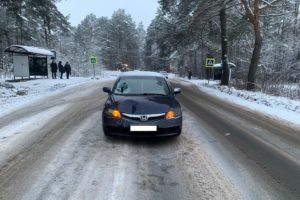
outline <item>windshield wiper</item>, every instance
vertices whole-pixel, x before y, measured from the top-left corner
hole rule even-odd
[[[122,93],[113,93],[114,95],[127,96],[128,96],[128,94]]]
[[[157,93],[143,93],[140,95],[161,95],[165,96],[165,94]]]
[[[114,93],[114,95],[127,96],[140,96],[144,95],[145,96],[150,95],[148,96],[153,95],[157,95],[166,96],[166,94],[156,93]]]

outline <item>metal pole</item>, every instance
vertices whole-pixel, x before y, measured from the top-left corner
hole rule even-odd
[[[93,63],[93,67],[94,77],[95,79],[95,67]]]

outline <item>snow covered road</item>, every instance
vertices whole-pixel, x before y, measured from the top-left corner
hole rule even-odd
[[[299,176],[299,154],[299,138],[294,129],[283,137],[280,130],[287,130],[284,126],[279,128],[272,124],[268,126],[261,124],[252,125],[257,121],[266,120],[249,113],[242,115],[243,110],[232,111],[232,107],[222,106],[220,102],[198,92],[196,87],[181,85],[183,94],[178,97],[183,106],[184,121],[182,135],[177,138],[156,139],[150,140],[115,138],[104,137],[101,127],[101,109],[107,95],[101,91],[103,86],[109,85],[113,82],[96,81],[79,85],[61,93],[56,94],[34,102],[0,118],[0,199],[104,199],[131,199],[168,199],[173,200],[192,199],[293,199],[298,193],[293,189],[298,187],[296,178],[294,182],[287,182],[289,171],[281,176],[274,176],[274,170],[268,165],[269,159],[261,164],[266,152],[253,148],[262,146],[247,146],[245,141],[249,139],[248,144],[253,144],[253,137],[262,141],[268,141],[264,150],[271,146],[285,153],[282,158],[288,158],[288,163],[283,160],[276,160],[278,154],[275,150],[270,152],[275,154],[271,158],[278,164],[280,169],[287,163],[287,168],[295,177]],[[247,135],[250,130],[256,130],[252,137],[242,138],[237,131],[241,131],[241,135]],[[248,120],[240,117],[248,114],[252,120],[250,124]],[[273,133],[273,129],[279,129],[279,132]]]
[[[217,152],[218,157],[214,151],[215,160],[224,171],[224,174],[230,174],[231,178],[236,180],[235,184],[241,189],[244,188],[243,193],[250,199],[287,199],[300,198],[300,131],[298,127],[278,121],[241,106],[229,103],[225,100],[219,99],[204,92],[198,89],[197,85],[182,83],[182,81],[174,80],[173,82],[177,87],[181,87],[183,92],[178,98],[181,104],[194,114],[196,121],[209,131],[208,135],[214,138],[215,143],[221,143],[215,147],[213,151],[218,148],[223,148],[226,153]]]
[[[139,140],[108,138],[104,137],[101,128],[101,109],[106,97],[101,91],[103,83],[85,83],[71,89],[67,92],[43,99],[6,116],[0,119],[0,135],[4,135],[8,131],[15,131],[7,137],[2,137],[0,141],[5,145],[0,150],[0,199],[120,199],[218,199],[240,199],[240,194],[225,177],[201,148],[200,141],[194,140],[195,135],[188,122],[184,122],[185,130],[181,137],[155,140]]]

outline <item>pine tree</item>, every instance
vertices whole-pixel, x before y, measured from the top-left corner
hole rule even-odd
[[[65,34],[69,34],[70,32],[70,25],[65,16],[59,12],[55,4],[57,0],[38,0],[40,1],[32,0],[27,0],[26,7],[31,10],[29,10],[30,16],[34,19],[36,19],[35,23],[38,24],[41,28],[41,30],[38,30],[45,42],[45,46],[49,48],[51,48],[55,47],[55,43],[57,42],[57,38],[56,38],[54,33],[60,31],[64,33]]]
[[[126,64],[129,68],[134,69],[138,68],[139,53],[138,42],[138,38],[136,29],[135,24],[132,19],[131,16],[125,13],[125,10],[120,9],[115,11],[110,20],[107,32],[104,36],[104,45],[102,49],[102,54],[105,61],[106,66],[110,69],[114,69],[115,70],[119,68],[121,64]]]
[[[145,28],[144,30],[144,26],[142,22],[140,22],[138,26],[136,31],[137,31],[138,44],[139,50],[139,66],[141,69],[145,69],[144,58],[143,59],[145,45],[146,33]]]

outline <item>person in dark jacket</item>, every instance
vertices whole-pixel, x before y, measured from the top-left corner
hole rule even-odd
[[[66,74],[67,79],[69,79],[69,75],[71,74],[71,67],[69,63],[67,61],[64,67]]]
[[[190,80],[192,77],[192,71],[190,69],[188,72],[188,79]]]
[[[60,79],[62,79],[63,75],[64,71],[65,73],[64,67],[61,61],[60,62],[59,60],[58,67],[60,74]]]
[[[50,65],[52,76],[53,79],[56,79],[57,68],[57,64],[56,64],[55,60],[52,60],[52,63]]]

